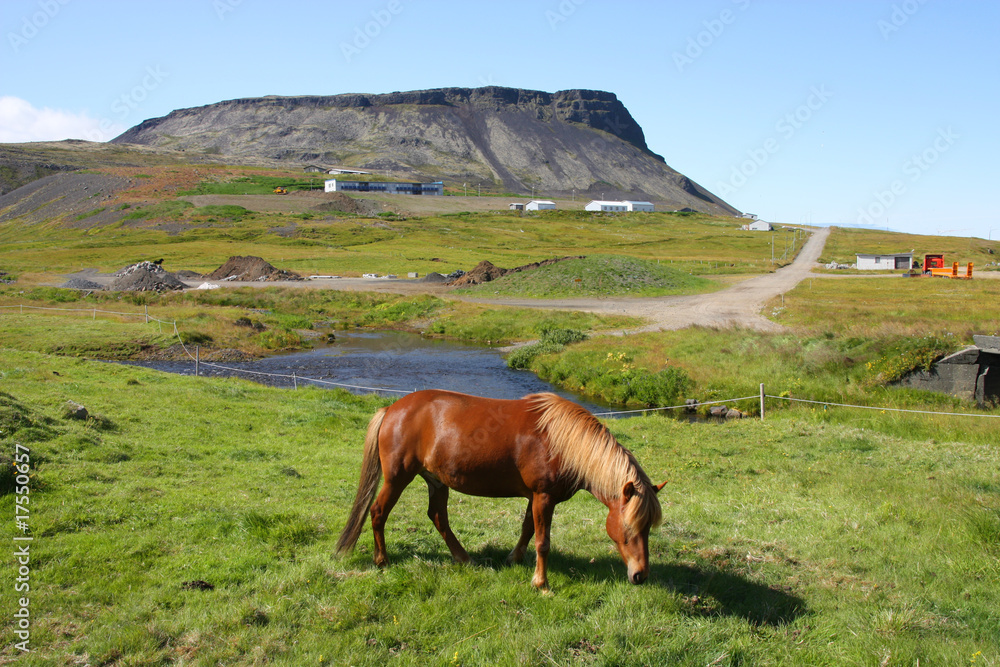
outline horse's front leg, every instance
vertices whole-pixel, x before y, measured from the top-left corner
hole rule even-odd
[[[534,521],[536,556],[537,556],[535,572],[531,584],[544,592],[548,592],[549,588],[547,580],[547,559],[550,548],[550,529],[555,503],[548,494],[535,493],[531,504]]]
[[[508,556],[506,561],[510,564],[522,562],[526,552],[528,543],[534,532],[534,520],[532,508],[532,502],[530,498],[523,519],[521,535],[518,542]]]

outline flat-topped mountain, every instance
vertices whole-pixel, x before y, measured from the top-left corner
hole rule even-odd
[[[173,112],[163,117],[146,120],[114,139],[113,143],[129,143],[211,154],[419,174],[423,178],[447,181],[445,185],[483,184],[513,192],[589,197],[651,199],[673,208],[689,208],[717,214],[734,214],[738,211],[669,166],[647,146],[642,129],[614,93],[585,90],[569,90],[552,93],[497,87],[453,88],[374,95],[354,94],[238,99]]]

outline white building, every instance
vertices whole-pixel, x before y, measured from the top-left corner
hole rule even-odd
[[[610,212],[652,212],[656,209],[653,204],[649,202],[628,200],[615,201],[599,200],[594,200],[585,205],[585,210],[589,211]]]
[[[877,255],[856,253],[857,269],[862,270],[908,270],[912,267],[913,251],[906,253],[894,253]]]
[[[427,183],[394,182],[382,181],[352,181],[333,179],[325,180],[325,192],[367,192],[387,194],[434,195],[443,196],[443,182]]]
[[[525,205],[524,210],[553,210],[557,208],[555,202],[547,200],[532,200]]]
[[[359,175],[366,175],[372,172],[346,168],[337,167],[326,170],[326,173],[332,175],[346,174]]]
[[[757,220],[751,223],[746,225],[742,225],[741,230],[759,231],[773,231],[773,228],[771,224],[765,221]]]

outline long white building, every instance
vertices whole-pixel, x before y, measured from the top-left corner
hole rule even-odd
[[[585,205],[585,210],[589,211],[610,212],[653,212],[655,208],[653,204],[649,202],[628,200],[613,201],[603,200],[594,200]]]
[[[357,181],[330,179],[325,181],[325,192],[367,192],[387,194],[399,194],[420,195],[443,196],[443,182],[427,183],[396,182],[382,181]]]

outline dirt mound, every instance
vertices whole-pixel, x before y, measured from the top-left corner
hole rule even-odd
[[[103,290],[104,286],[96,282],[80,278],[73,278],[59,286],[62,288],[82,290]]]
[[[388,210],[384,205],[377,201],[360,198],[353,198],[341,192],[323,193],[324,202],[313,207],[313,211],[324,212],[340,212],[363,216],[374,216]]]
[[[510,271],[496,266],[487,260],[483,260],[475,268],[448,284],[455,286],[475,285],[491,281],[501,277]]]
[[[120,270],[114,274],[115,278],[108,286],[107,290],[116,291],[151,291],[162,292],[170,290],[184,289],[188,286],[175,275],[163,269],[159,264],[144,261]]]
[[[447,282],[447,278],[443,275],[436,272],[432,272],[420,279],[421,282],[438,284]]]
[[[260,257],[252,256],[233,256],[223,265],[204,277],[209,280],[224,281],[264,281],[303,280],[301,276],[293,272],[278,269]]]
[[[476,285],[494,280],[510,273],[525,271],[560,262],[573,259],[583,259],[585,256],[569,256],[561,258],[556,258],[528,264],[510,269],[504,269],[496,266],[487,260],[481,261],[475,268],[449,283],[453,286],[459,286]]]

